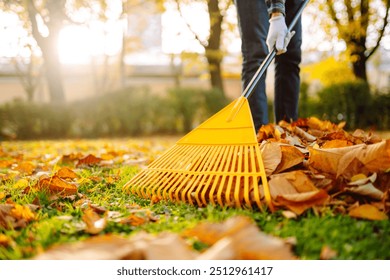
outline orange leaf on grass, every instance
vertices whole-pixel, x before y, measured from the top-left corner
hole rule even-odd
[[[78,175],[71,169],[67,167],[62,167],[62,168],[58,170],[55,174],[56,175],[60,178],[65,179],[77,179],[78,177]]]
[[[388,220],[388,216],[384,213],[374,206],[369,204],[365,204],[354,208],[349,211],[349,215],[352,217],[357,218],[372,220]]]
[[[13,169],[17,171],[18,171],[23,174],[30,175],[34,172],[36,167],[35,166],[32,162],[26,161],[22,161],[24,162],[19,162],[15,168]]]
[[[77,192],[77,186],[73,183],[68,182],[62,179],[56,175],[53,175],[55,176],[41,178],[38,182],[35,187],[38,189],[48,190],[49,192],[64,195],[64,196],[76,194]]]
[[[83,165],[90,166],[96,165],[100,163],[103,159],[101,158],[99,158],[91,154],[90,154],[85,157],[80,159],[79,158],[78,164],[77,162],[76,167],[83,166]]]

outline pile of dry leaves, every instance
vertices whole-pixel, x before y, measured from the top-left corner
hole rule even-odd
[[[293,123],[281,122],[277,125],[271,124],[260,127],[257,135],[269,183],[271,193],[275,206],[291,210],[284,213],[290,217],[299,215],[309,208],[320,210],[326,206],[339,213],[349,213],[350,216],[375,220],[387,219],[390,208],[389,192],[390,186],[390,139],[384,140],[372,133],[367,133],[362,130],[357,130],[352,133],[343,130],[345,123],[335,124],[328,121],[322,121],[314,117],[300,119]]]

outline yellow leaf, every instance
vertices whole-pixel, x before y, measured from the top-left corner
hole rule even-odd
[[[31,221],[35,219],[35,215],[30,209],[28,206],[15,204],[13,209],[11,210],[10,215],[17,219],[23,219],[27,221]]]
[[[0,192],[0,200],[4,198],[6,195],[4,192]]]
[[[25,188],[29,186],[29,181],[26,179],[19,179],[13,186],[13,188]]]
[[[11,240],[9,237],[3,234],[0,234],[0,246],[6,247],[10,244]]]
[[[374,206],[369,204],[366,204],[359,206],[350,210],[349,214],[351,217],[372,220],[388,220],[388,216],[384,213],[379,210]]]

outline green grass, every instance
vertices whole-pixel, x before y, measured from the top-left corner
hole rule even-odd
[[[192,227],[201,221],[222,221],[229,217],[236,215],[246,215],[252,218],[261,230],[272,235],[284,238],[295,237],[297,242],[293,252],[301,259],[319,259],[321,250],[326,245],[337,252],[337,259],[390,259],[390,221],[368,221],[354,219],[346,215],[335,215],[330,212],[325,214],[318,215],[310,211],[296,219],[287,219],[279,212],[271,213],[244,209],[225,209],[209,206],[201,208],[181,203],[174,204],[163,200],[152,205],[148,200],[129,195],[122,191],[122,186],[135,174],[136,169],[132,167],[118,167],[116,168],[92,168],[79,171],[79,175],[83,178],[97,177],[106,178],[120,174],[120,179],[114,183],[108,183],[105,178],[99,182],[89,181],[80,186],[78,191],[80,197],[62,198],[52,201],[49,195],[43,192],[24,194],[22,189],[13,188],[13,182],[8,182],[0,186],[0,190],[9,193],[15,203],[26,204],[36,202],[38,199],[41,206],[37,211],[37,219],[29,224],[25,228],[14,230],[0,228],[0,232],[14,241],[8,247],[0,246],[0,259],[28,259],[56,244],[60,244],[84,240],[92,236],[80,228],[83,206],[76,203],[78,199],[88,199],[90,203],[98,205],[109,211],[117,211],[124,215],[131,213],[128,207],[134,204],[149,209],[159,218],[157,222],[151,222],[138,226],[121,224],[114,221],[109,221],[107,227],[99,234],[114,233],[126,236],[141,231],[156,233],[167,231],[179,233],[188,228]],[[195,241],[193,247],[200,250],[205,245]],[[2,198],[0,204],[4,203],[6,198]]]

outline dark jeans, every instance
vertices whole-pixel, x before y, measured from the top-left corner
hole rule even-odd
[[[239,28],[242,42],[241,48],[243,57],[242,74],[243,87],[246,87],[268,53],[266,41],[269,25],[269,17],[265,0],[235,0],[238,17]],[[296,33],[292,38],[285,53],[275,57],[274,111],[276,124],[281,120],[291,121],[298,119],[298,104],[300,85],[300,70],[302,33],[301,22],[300,18],[294,29]],[[268,113],[267,98],[265,90],[265,74],[258,84],[252,95],[248,99],[256,131],[264,124],[269,123]],[[286,0],[286,17],[287,27],[294,16],[302,0]]]

